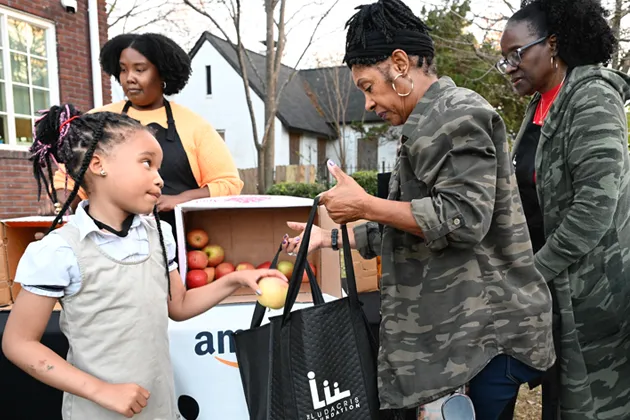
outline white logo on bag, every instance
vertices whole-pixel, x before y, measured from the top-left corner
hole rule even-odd
[[[347,398],[351,397],[351,392],[348,390],[341,392],[339,390],[339,384],[335,382],[334,385],[334,393],[332,396],[328,380],[324,381],[324,392],[325,400],[321,401],[320,399],[314,372],[309,372],[308,375],[310,388],[313,404],[314,409],[320,409],[333,404],[338,401]]]
[[[307,375],[309,382],[310,393],[312,398],[313,408],[320,411],[305,416],[307,420],[320,419],[330,419],[340,415],[345,412],[353,410],[360,407],[359,398],[351,398],[351,394],[350,390],[340,391],[339,385],[336,381],[333,385],[333,391],[331,392],[330,384],[328,380],[323,381],[323,388],[324,398],[320,399],[320,393],[317,384],[315,372],[310,371]]]

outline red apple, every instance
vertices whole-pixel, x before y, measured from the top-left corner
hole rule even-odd
[[[208,263],[208,259],[205,253],[201,251],[196,250],[194,251],[189,251],[187,254],[187,265],[190,270],[199,269],[201,270],[207,267]]]
[[[186,277],[186,285],[188,289],[191,289],[203,286],[208,284],[208,276],[204,270],[196,269],[195,270],[191,270],[187,272]]]
[[[217,245],[207,245],[203,250],[207,257],[208,262],[207,265],[211,267],[216,267],[224,261],[225,255],[224,250],[221,246]]]
[[[267,261],[257,266],[256,269],[269,269],[271,265],[271,261]]]
[[[306,269],[305,269],[303,274],[302,283],[307,283],[309,282],[308,275]],[[309,262],[309,264],[314,275],[317,276],[317,271],[315,267],[312,263]]]
[[[287,277],[287,279],[290,279],[293,271],[294,265],[292,262],[288,261],[281,261],[278,263],[277,270],[279,271]]]
[[[190,247],[197,249],[201,249],[207,245],[209,240],[208,234],[204,231],[200,229],[195,229],[188,232],[187,237],[187,241]]]
[[[241,263],[237,265],[235,271],[249,270],[253,270],[256,268],[250,263]]]
[[[285,303],[288,290],[288,283],[276,277],[265,277],[258,282],[259,288],[262,293],[258,298],[258,302],[265,307],[272,309],[279,309],[283,307]]]
[[[218,279],[236,270],[233,264],[226,262],[225,262],[216,266],[215,271],[215,279]]]
[[[207,283],[211,283],[215,278],[215,268],[213,267],[206,267],[204,270],[208,276]]]

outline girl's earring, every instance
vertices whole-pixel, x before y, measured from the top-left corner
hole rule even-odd
[[[100,171],[100,175],[103,177],[107,176],[107,174],[102,168]]]

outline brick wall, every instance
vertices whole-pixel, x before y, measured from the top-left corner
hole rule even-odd
[[[78,0],[78,11],[74,14],[66,13],[59,0],[0,0],[0,5],[25,13],[54,22],[56,31],[60,97],[61,102],[70,102],[83,111],[93,108],[93,101],[91,59],[89,32],[88,0]],[[16,217],[36,214],[38,207],[36,199],[36,184],[32,175],[32,171],[27,152],[10,151],[0,149],[0,218]],[[105,8],[105,0],[98,0],[99,14],[100,44],[103,45],[107,40],[107,18]],[[111,90],[110,79],[102,73],[103,93],[103,103],[108,104],[111,100]]]

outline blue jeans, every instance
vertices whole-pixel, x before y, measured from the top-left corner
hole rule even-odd
[[[476,376],[470,382],[469,396],[475,407],[476,416],[477,420],[498,420],[506,405],[518,394],[521,384],[529,382],[541,377],[544,373],[525,364],[507,355],[499,355],[492,359],[488,365]]]

